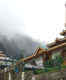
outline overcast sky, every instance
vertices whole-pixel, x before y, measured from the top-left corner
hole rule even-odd
[[[64,28],[64,18],[65,20],[64,16],[65,18],[64,12],[65,14],[65,10],[64,3],[65,5],[65,0],[0,0],[0,32],[9,36],[15,34],[15,33],[24,34],[29,36],[38,41],[50,42],[55,40],[54,39],[57,37],[61,37],[59,35],[59,31],[60,33]]]

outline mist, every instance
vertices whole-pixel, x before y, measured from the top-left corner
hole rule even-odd
[[[22,1],[12,0],[8,0],[4,1],[6,0],[1,0],[0,3],[0,49],[3,49],[6,55],[7,54],[9,56],[17,56],[21,54],[25,55],[23,56],[29,56],[33,54],[36,49],[40,44],[40,42],[34,40],[33,37],[29,37],[29,34],[28,36],[26,30],[27,32],[28,29],[29,32],[29,28],[27,28],[27,30],[26,29],[26,24],[24,22],[24,10],[23,6],[24,6]],[[20,5],[21,2],[21,7]]]
[[[32,39],[26,36],[18,34],[15,34],[12,38],[8,38],[8,36],[1,34],[0,35],[0,50],[4,50],[4,53],[8,56],[16,56],[17,57],[21,55],[21,54],[25,56],[29,56],[33,54],[31,53],[34,53],[35,49],[41,44],[38,42],[33,41]]]

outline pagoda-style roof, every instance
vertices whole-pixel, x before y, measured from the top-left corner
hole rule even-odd
[[[0,57],[6,57],[6,55],[4,54],[0,54]]]
[[[61,35],[66,36],[66,30],[62,30],[64,31],[59,34]]]
[[[6,56],[3,51],[0,51],[0,57],[6,57]]]
[[[66,38],[60,38],[62,39],[56,38],[56,40],[54,42],[47,44],[47,47],[50,48],[58,45],[66,42]]]

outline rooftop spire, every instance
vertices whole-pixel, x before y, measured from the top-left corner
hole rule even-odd
[[[65,24],[64,25],[66,29],[66,2],[65,4]]]
[[[64,25],[65,29],[64,28],[63,32],[59,33],[62,35],[66,38],[66,2],[65,4],[65,21]]]

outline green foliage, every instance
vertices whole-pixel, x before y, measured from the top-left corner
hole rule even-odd
[[[43,69],[39,69],[38,71],[38,69],[34,71],[34,74],[39,74],[49,72],[55,72],[60,70],[61,68],[61,70],[66,69],[66,66],[63,65],[63,67],[62,65],[59,69],[59,66],[52,67],[48,68],[50,67]]]
[[[42,69],[37,70],[39,69],[36,70],[35,69],[34,74],[38,74],[46,72]]]
[[[47,67],[60,66],[64,61],[62,57],[63,56],[59,56],[54,59],[52,59],[45,61],[44,65],[46,69],[46,67]]]
[[[53,60],[47,60],[46,62],[45,60],[44,67],[52,67],[53,65]]]

